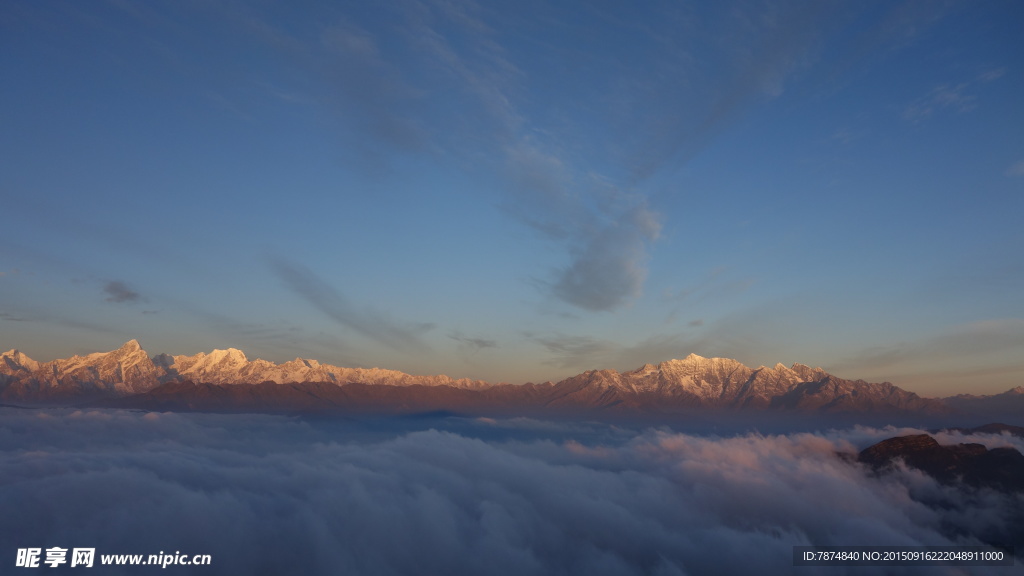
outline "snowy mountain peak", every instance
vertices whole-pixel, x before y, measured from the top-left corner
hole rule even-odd
[[[819,367],[812,368],[804,364],[794,363],[790,369],[806,381],[818,381],[828,376],[828,373]]]
[[[249,362],[246,356],[241,350],[234,348],[229,348],[225,350],[215,349],[207,356],[213,363],[227,363],[235,365]]]
[[[242,351],[234,348],[216,349],[209,353],[201,353],[191,356],[174,356],[170,365],[166,365],[166,375],[164,379],[171,379],[175,377],[190,379],[203,382],[236,382],[243,371],[250,369],[252,365]]]
[[[38,369],[39,363],[33,360],[23,353],[16,349],[12,349],[0,355],[0,373],[9,373],[20,370],[25,371],[30,371]]]
[[[17,349],[12,349],[8,351],[3,353],[0,358],[9,358],[17,362],[20,362],[24,359],[28,359],[27,355],[23,354]]]
[[[119,352],[130,353],[142,350],[139,342],[135,339],[131,339],[121,346],[117,351]]]
[[[733,359],[716,357],[708,358],[692,353],[681,360],[670,360],[662,363],[658,366],[663,372],[670,373],[683,373],[692,374],[703,373],[708,371],[729,372],[733,372],[737,370],[750,371],[750,369],[738,361]]]

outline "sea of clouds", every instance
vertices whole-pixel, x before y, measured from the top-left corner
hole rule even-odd
[[[678,433],[666,428],[633,429],[583,422],[441,418],[420,420],[367,421],[289,418],[280,416],[150,413],[134,411],[0,408],[0,572],[33,571],[14,567],[18,547],[94,547],[98,554],[211,554],[211,566],[165,568],[168,574],[559,574],[595,576],[607,574],[1022,574],[1024,563],[1019,553],[1016,566],[983,568],[891,568],[792,567],[794,545],[973,545],[983,539],[1021,539],[1024,497],[942,486],[923,474],[904,468],[880,476],[836,453],[853,453],[882,439],[920,430],[859,427],[815,433],[715,436]],[[1011,445],[1024,450],[1022,439],[1003,435],[940,434],[941,443],[976,441],[991,447]],[[46,572],[146,574],[156,567],[42,569]]]

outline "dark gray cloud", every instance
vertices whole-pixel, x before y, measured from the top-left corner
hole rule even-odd
[[[661,228],[661,216],[649,207],[644,196],[627,193],[599,179],[587,177],[580,181],[560,159],[528,146],[517,146],[507,150],[507,169],[511,186],[503,205],[506,212],[530,227],[547,240],[564,247],[568,256],[568,263],[536,282],[542,289],[559,300],[584,310],[605,311],[621,307],[640,295],[647,273],[648,247],[658,238]]]
[[[1013,533],[1011,511],[1022,502],[996,493],[963,493],[903,467],[881,478],[836,456],[836,451],[855,451],[890,433],[872,429],[772,436],[703,437],[662,431],[610,435],[598,442],[573,440],[574,435],[593,437],[592,426],[546,425],[539,421],[477,422],[481,429],[505,428],[512,436],[488,441],[435,429],[363,438],[352,424],[261,416],[184,415],[114,411],[24,410],[0,408],[0,478],[0,535],[11,560],[18,547],[95,546],[98,553],[153,553],[177,550],[190,554],[211,554],[213,563],[203,574],[349,573],[354,574],[791,574],[792,545],[927,545],[978,544],[973,534]],[[920,574],[920,568],[834,568],[828,574]],[[550,430],[559,440],[516,440],[515,429]],[[978,568],[974,574],[1005,574],[999,569]],[[104,574],[134,574],[136,568]]]
[[[492,339],[480,337],[472,337],[464,335],[459,331],[455,330],[448,334],[449,338],[457,342],[457,352],[464,362],[470,365],[475,365],[481,358],[483,351],[498,348],[498,342]]]
[[[106,296],[105,301],[115,303],[130,303],[139,301],[141,298],[140,294],[130,288],[123,281],[109,281],[103,286],[103,291]]]
[[[495,348],[499,346],[496,341],[492,339],[468,337],[458,332],[453,332],[447,336],[460,344],[460,346],[474,350],[481,350],[487,348]]]
[[[659,217],[644,206],[637,206],[629,211],[608,213],[606,218],[595,218],[569,241],[570,262],[558,272],[550,285],[551,293],[563,301],[583,309],[594,311],[613,310],[640,296],[647,273],[648,244],[657,239],[660,229]]]
[[[375,341],[395,350],[405,352],[422,352],[430,349],[421,339],[421,335],[433,328],[432,324],[401,325],[383,313],[366,307],[358,308],[343,294],[303,265],[284,258],[275,256],[267,258],[271,269],[289,289],[327,316],[339,324]]]

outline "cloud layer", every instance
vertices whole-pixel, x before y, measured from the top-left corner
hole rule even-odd
[[[434,429],[391,434],[346,423],[254,416],[183,415],[110,411],[39,411],[4,409],[0,434],[0,537],[10,562],[17,547],[95,546],[99,553],[153,553],[178,550],[191,554],[212,554],[213,564],[204,574],[344,573],[349,574],[618,574],[791,573],[791,546],[811,544],[977,544],[971,533],[1005,533],[1013,529],[1006,511],[1022,504],[991,492],[968,497],[907,469],[879,479],[834,455],[836,451],[853,451],[892,431],[859,429],[843,433],[715,438],[656,431],[607,434],[598,442],[586,427],[521,421],[479,421],[460,434]],[[835,568],[827,574],[893,574],[893,570]],[[543,428],[550,439],[525,440],[514,432],[522,424],[533,434]],[[500,428],[508,434],[485,442],[482,431]],[[926,497],[943,505],[932,509],[919,502]],[[950,525],[966,530],[953,535]]]

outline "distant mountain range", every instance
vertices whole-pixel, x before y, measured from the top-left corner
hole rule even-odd
[[[914,414],[937,415],[984,408],[991,404],[1024,415],[1024,387],[995,396],[960,396],[944,399],[924,398],[893,385],[838,378],[821,369],[800,365],[750,368],[735,360],[691,355],[626,372],[593,369],[556,383],[511,385],[442,376],[415,376],[392,370],[337,367],[301,358],[280,364],[258,359],[251,361],[238,349],[216,350],[191,356],[148,355],[134,339],[116,350],[38,363],[16,349],[0,354],[0,400],[18,403],[96,404],[164,410],[307,412],[374,412],[395,414],[440,411],[511,414],[528,412],[571,413],[582,411],[625,414],[676,413],[699,410],[867,414]]]

